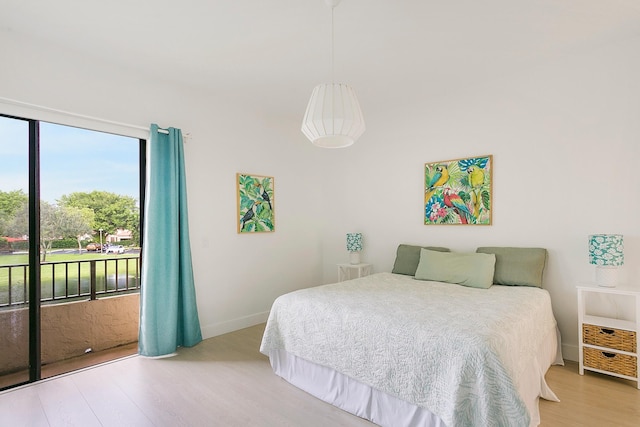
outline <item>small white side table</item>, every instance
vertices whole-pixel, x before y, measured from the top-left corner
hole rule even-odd
[[[341,282],[347,280],[368,276],[372,273],[372,264],[364,263],[354,264],[350,264],[346,263],[344,264],[338,264],[338,281]]]
[[[624,287],[610,288],[584,285],[577,286],[578,306],[579,350],[579,374],[583,375],[585,370],[593,371],[635,381],[640,390],[640,346],[638,340],[638,334],[640,330],[640,290],[631,289]],[[608,295],[612,298],[619,298],[632,301],[633,315],[626,319],[599,316],[589,313],[587,306],[587,297],[593,294]]]

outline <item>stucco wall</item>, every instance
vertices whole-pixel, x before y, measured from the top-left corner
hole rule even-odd
[[[45,364],[66,359],[84,354],[88,348],[95,352],[134,342],[138,340],[139,312],[139,294],[130,294],[91,301],[82,301],[42,306],[41,314],[42,363]],[[0,372],[9,372],[26,368],[28,361],[28,313],[27,308],[0,312],[0,324],[12,326],[8,328],[0,328],[0,368]]]
[[[20,369],[24,369],[28,368],[29,327],[28,320],[28,309],[17,309],[15,310],[0,311],[0,342],[0,374],[10,373]]]

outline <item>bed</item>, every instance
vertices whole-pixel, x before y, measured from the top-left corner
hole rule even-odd
[[[382,426],[534,426],[539,424],[538,398],[558,400],[546,384],[544,375],[551,364],[562,363],[558,331],[548,292],[541,288],[540,254],[547,252],[536,252],[536,263],[528,262],[532,250],[521,248],[478,248],[479,256],[444,252],[444,248],[426,248],[400,245],[392,272],[296,291],[277,298],[270,312],[260,350],[269,357],[275,373],[299,388],[325,401]],[[408,247],[412,257],[403,255]]]

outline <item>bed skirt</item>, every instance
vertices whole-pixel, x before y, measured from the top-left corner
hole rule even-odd
[[[408,427],[420,426],[441,427],[446,427],[444,423],[434,414],[427,410],[378,390],[372,388],[332,369],[313,363],[281,350],[272,350],[269,355],[272,368],[276,374],[298,388],[330,404],[381,426]]]
[[[373,388],[330,368],[313,363],[282,350],[271,350],[268,355],[275,374],[300,389],[330,404],[357,416],[384,427],[447,427],[439,417],[428,410]],[[530,412],[532,426],[536,426],[541,422],[538,407],[538,397],[554,401],[560,401],[547,385],[543,376],[552,364],[560,365],[564,364],[560,349],[560,335],[557,326],[555,332],[549,335],[539,350],[537,367],[533,368],[521,387],[525,400]]]

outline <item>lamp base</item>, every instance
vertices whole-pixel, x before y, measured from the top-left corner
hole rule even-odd
[[[601,287],[607,287],[612,288],[616,287],[618,280],[618,268],[614,266],[596,266],[595,273],[595,280],[597,285]]]
[[[350,264],[354,265],[356,264],[360,264],[360,252],[358,251],[353,251],[355,252],[350,252],[349,256]]]

